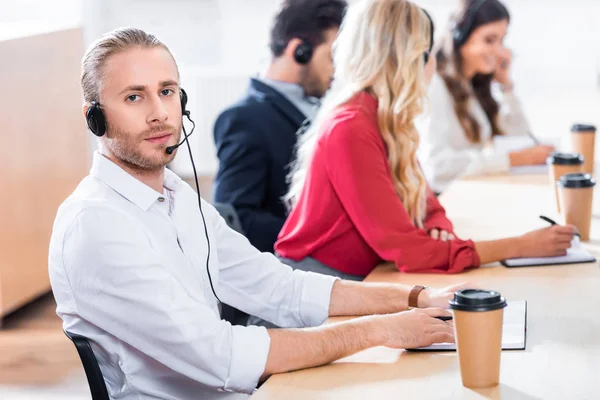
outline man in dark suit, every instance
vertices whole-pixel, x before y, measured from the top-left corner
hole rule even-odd
[[[289,172],[289,165],[292,160],[298,131],[305,120],[310,121],[316,111],[319,100],[329,88],[333,77],[333,67],[331,47],[340,26],[347,5],[345,0],[286,0],[276,16],[270,35],[270,47],[273,58],[266,71],[259,77],[251,79],[248,91],[244,98],[224,111],[218,118],[214,127],[214,137],[220,162],[214,189],[214,202],[232,204],[238,214],[244,233],[255,247],[262,251],[273,252],[273,246],[286,218],[286,208],[281,198],[287,191],[286,176]]]

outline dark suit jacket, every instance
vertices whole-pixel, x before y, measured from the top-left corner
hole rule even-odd
[[[294,105],[275,89],[255,79],[251,79],[249,88],[245,97],[222,113],[218,118],[214,127],[214,138],[220,163],[214,186],[214,202],[232,204],[238,213],[243,230],[251,243],[261,251],[273,252],[274,244],[286,218],[286,208],[281,198],[287,191],[286,177],[289,172],[289,165],[292,159],[298,131],[306,117]]]

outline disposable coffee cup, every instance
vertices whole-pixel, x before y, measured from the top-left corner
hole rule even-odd
[[[450,307],[453,311],[456,342],[463,386],[470,388],[487,388],[497,386],[499,382],[502,341],[503,311],[507,304],[505,298],[495,291],[472,289],[464,289],[455,293],[453,298],[450,302]]]
[[[582,124],[574,124],[571,128],[571,132],[573,147],[574,151],[584,156],[584,163],[582,172],[593,174],[594,172],[594,152],[596,127],[594,125]]]
[[[553,152],[547,159],[546,161],[549,167],[549,173],[551,185],[555,194],[555,202],[558,210],[560,213],[560,203],[558,199],[558,189],[556,184],[559,178],[566,174],[583,172],[582,170],[584,162],[583,156],[579,153],[569,153]]]
[[[557,182],[558,193],[561,211],[565,224],[571,224],[577,227],[582,241],[586,241],[590,239],[590,229],[592,217],[593,191],[596,183],[591,174],[575,173],[563,175]]]

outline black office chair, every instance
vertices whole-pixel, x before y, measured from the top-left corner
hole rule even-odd
[[[213,205],[219,213],[225,220],[229,227],[234,230],[243,235],[245,235],[238,215],[235,209],[231,204],[221,203],[214,203]]]
[[[74,343],[83,365],[88,382],[92,398],[92,400],[109,400],[108,392],[98,363],[88,339],[82,336],[65,331],[66,336]]]
[[[235,209],[231,204],[219,203],[214,203],[213,205],[224,219],[229,227],[234,230],[243,235],[244,233],[239,217]],[[221,309],[221,317],[234,325],[246,325],[248,321],[248,314],[222,302]]]

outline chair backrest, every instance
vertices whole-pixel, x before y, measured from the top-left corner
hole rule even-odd
[[[92,396],[92,400],[109,400],[108,392],[98,363],[88,339],[82,336],[65,331],[66,336],[73,342],[77,350],[83,365],[88,382],[90,390]]]
[[[235,209],[231,204],[221,203],[214,203],[213,205],[224,219],[230,228],[243,235],[244,234],[239,217]],[[247,325],[249,315],[227,304],[221,304],[221,317],[227,321],[234,325]]]
[[[225,220],[229,227],[241,234],[244,235],[244,232],[238,215],[235,209],[231,204],[221,203],[214,203],[213,205],[219,213]]]

